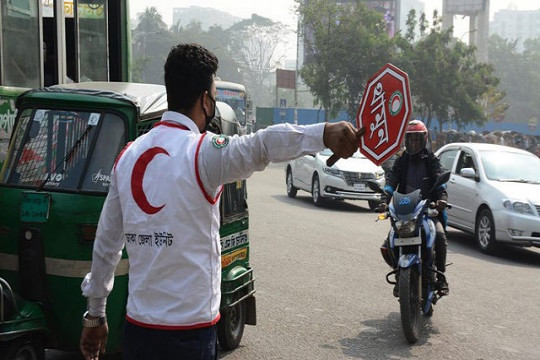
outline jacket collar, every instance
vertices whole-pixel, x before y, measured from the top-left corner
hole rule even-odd
[[[176,123],[181,124],[187,127],[191,131],[197,134],[201,134],[195,122],[188,117],[183,114],[173,111],[165,111],[167,112],[163,113],[161,121],[173,122]]]

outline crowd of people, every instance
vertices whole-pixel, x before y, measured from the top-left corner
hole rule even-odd
[[[445,131],[431,131],[431,147],[434,152],[446,144],[456,142],[464,142],[487,143],[509,146],[523,149],[535,154],[540,157],[540,136],[523,134],[515,131],[489,131],[477,132],[473,130],[466,132],[459,132],[455,130],[449,130]]]

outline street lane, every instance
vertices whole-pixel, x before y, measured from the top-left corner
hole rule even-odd
[[[284,164],[273,164],[263,172],[254,174],[248,181],[248,200],[251,218],[250,223],[251,259],[256,278],[258,323],[255,327],[247,326],[240,349],[220,355],[222,359],[436,359],[540,359],[540,250],[507,247],[497,256],[484,255],[474,247],[472,237],[459,231],[450,229],[449,234],[448,271],[451,295],[438,302],[432,319],[423,319],[420,340],[416,345],[408,346],[402,334],[398,302],[392,295],[392,286],[386,283],[384,276],[390,270],[381,257],[379,247],[390,226],[388,221],[375,222],[376,216],[364,201],[331,202],[323,208],[313,207],[309,193],[299,191],[295,200],[286,196]]]
[[[330,202],[323,208],[313,207],[309,193],[299,191],[297,197],[292,199],[286,196],[284,164],[272,164],[263,172],[255,173],[248,181],[248,200],[250,212],[250,240],[251,262],[254,267],[258,326],[246,326],[241,346],[234,351],[221,353],[220,359],[230,360],[275,359],[336,359],[393,360],[398,359],[507,360],[540,360],[540,249],[506,247],[496,256],[483,255],[474,247],[472,236],[450,229],[449,234],[448,262],[454,263],[447,270],[452,293],[437,304],[432,319],[422,319],[420,341],[414,345],[407,344],[402,334],[398,302],[392,295],[392,286],[385,282],[385,274],[390,270],[381,257],[379,248],[390,226],[388,221],[375,222],[377,214],[370,211],[365,201]],[[48,351],[47,360],[67,360],[75,357]]]

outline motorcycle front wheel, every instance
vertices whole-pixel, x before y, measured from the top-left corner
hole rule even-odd
[[[408,268],[400,270],[399,281],[399,297],[402,325],[405,337],[408,342],[412,344],[417,342],[418,338],[418,333],[420,313],[420,303],[421,301],[419,291],[420,276],[417,267],[413,266]]]

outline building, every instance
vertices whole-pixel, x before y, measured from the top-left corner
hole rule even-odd
[[[500,10],[495,13],[493,21],[490,22],[489,34],[496,34],[505,39],[512,40],[517,40],[517,51],[522,52],[525,40],[530,39],[535,39],[540,38],[540,4],[538,10],[521,11],[517,10]]]
[[[479,62],[487,62],[488,58],[489,15],[490,0],[443,0],[443,28],[447,29],[454,25],[454,15],[461,15],[469,17],[469,31],[465,33],[469,38],[468,44],[476,46],[476,57]]]

